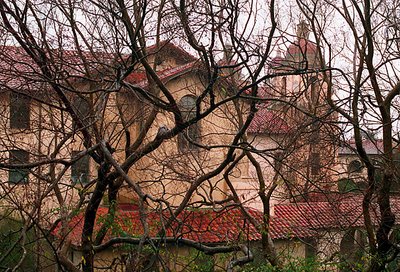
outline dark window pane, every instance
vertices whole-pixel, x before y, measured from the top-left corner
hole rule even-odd
[[[77,161],[71,166],[71,180],[75,183],[87,183],[89,180],[89,156],[85,155]],[[81,151],[73,151],[72,153],[72,157],[75,157]]]
[[[198,123],[196,123],[191,125],[184,131],[178,135],[178,150],[183,151],[189,149],[196,149],[197,146],[190,142],[197,142],[200,134],[200,128]],[[183,97],[179,102],[179,106],[184,120],[185,121],[195,118],[196,114],[196,97],[188,95]],[[187,138],[190,140],[189,142]]]
[[[311,175],[319,175],[320,173],[320,167],[321,169],[320,160],[320,153],[311,153],[310,161],[311,167]]]
[[[183,97],[182,98],[179,102],[179,106],[181,110],[182,111],[187,113],[194,112],[195,112],[196,106],[196,98],[192,96],[188,95]],[[182,114],[184,114],[183,112]]]
[[[29,170],[27,169],[10,169],[9,172],[9,182],[14,183],[26,183],[28,182],[28,178]],[[9,152],[9,163],[12,164],[21,164],[28,163],[29,161],[29,153],[23,150],[12,150],[10,151]]]
[[[30,127],[30,104],[31,99],[29,97],[16,93],[10,93],[10,128],[22,129],[26,129]]]
[[[357,160],[354,160],[350,162],[348,166],[348,172],[351,173],[360,173],[362,170],[363,165],[362,165],[361,161]]]
[[[311,238],[312,239],[306,239],[305,242],[305,257],[309,259],[311,258],[312,259],[316,257],[317,255],[317,242],[316,240]]]
[[[85,98],[77,96],[73,101],[73,107],[78,117],[81,121],[84,126],[86,126],[90,125],[90,105],[88,101]],[[77,123],[73,122],[73,127],[76,128],[77,128],[76,124]]]

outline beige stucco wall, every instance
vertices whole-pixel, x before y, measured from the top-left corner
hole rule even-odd
[[[266,192],[270,189],[273,184],[274,175],[276,174],[274,158],[276,157],[276,153],[280,152],[284,149],[285,135],[252,134],[248,134],[248,140],[256,150],[263,150],[263,152],[259,154],[255,153],[253,154],[260,165],[266,185]],[[258,194],[260,189],[260,183],[257,176],[256,170],[249,160],[245,160],[248,165],[247,173],[242,173],[242,174],[240,179],[236,179],[234,185],[243,202],[246,206],[260,210],[263,209],[261,200]],[[281,176],[277,180],[278,187],[275,189],[270,202],[271,206],[287,201],[285,191],[286,191],[284,182]],[[286,168],[281,170],[282,176],[286,172]]]
[[[217,168],[225,158],[227,150],[227,146],[231,143],[237,131],[237,126],[236,121],[230,114],[234,114],[233,106],[229,104],[227,106],[223,106],[207,116],[199,122],[200,132],[201,138],[199,144],[212,148],[208,150],[203,149],[189,150],[185,152],[178,151],[177,136],[171,139],[166,141],[156,150],[139,161],[130,172],[133,178],[144,186],[148,192],[150,192],[157,197],[163,196],[174,205],[178,205],[181,201],[191,184],[204,174]],[[198,96],[204,87],[198,76],[192,72],[176,79],[169,81],[166,85],[174,96],[177,102],[185,95],[191,95]],[[226,198],[226,186],[221,175],[217,176],[202,183],[198,189],[192,199],[193,202],[205,199],[210,200],[221,200]],[[147,141],[154,139],[160,126],[165,126],[170,129],[174,127],[173,116],[165,112],[160,112],[155,121],[148,134]],[[209,107],[208,102],[201,104],[201,110],[203,111]],[[245,163],[238,167],[248,167]],[[232,174],[235,176],[239,170]],[[242,174],[238,174],[239,178]]]
[[[29,162],[31,163],[50,159],[51,155],[57,147],[62,139],[66,139],[65,144],[59,150],[56,159],[69,159],[72,150],[78,150],[80,143],[78,137],[67,137],[66,135],[71,128],[71,121],[66,118],[64,119],[59,111],[34,101],[31,101],[30,117],[30,129],[11,129],[9,125],[9,93],[2,93],[0,98],[1,106],[0,131],[1,129],[0,159],[2,163],[8,163],[9,159],[9,150],[18,149],[29,151]],[[1,205],[3,210],[16,210],[15,216],[22,217],[38,213],[41,220],[50,224],[57,216],[61,206],[60,201],[68,209],[72,209],[78,196],[77,190],[72,186],[70,178],[70,170],[66,170],[65,175],[57,176],[64,171],[64,167],[60,164],[55,165],[53,173],[48,165],[32,168],[28,183],[24,184],[13,184],[8,182],[9,174],[8,170],[0,170],[0,183]],[[57,200],[55,190],[59,193],[60,198]]]

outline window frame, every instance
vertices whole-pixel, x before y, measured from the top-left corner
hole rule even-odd
[[[91,108],[91,104],[87,97],[80,95],[77,94],[72,100],[72,105],[73,109],[77,116],[81,121],[82,125],[86,127],[90,125],[92,121]],[[72,125],[74,130],[78,129],[78,127],[75,121],[75,119],[72,120]]]
[[[29,181],[29,169],[9,169],[8,178],[8,182],[11,184],[27,184]],[[9,150],[9,159],[8,159],[10,164],[20,164],[29,163],[29,154],[30,153],[25,150],[19,149],[15,149],[13,150]],[[20,178],[17,177],[19,176]]]
[[[30,129],[31,105],[31,97],[26,95],[15,92],[11,92],[9,95],[9,127],[12,129]]]
[[[73,184],[85,184],[89,183],[90,179],[89,180],[90,172],[90,159],[89,155],[86,154],[74,162],[71,166],[71,180]],[[72,151],[71,155],[71,159],[77,156],[78,154],[82,152],[83,151]],[[83,167],[82,165],[83,162]]]
[[[198,122],[192,124],[183,131],[178,134],[178,150],[182,152],[189,151],[189,150],[193,151],[198,150],[198,146],[191,142],[198,141],[200,137],[200,126]],[[196,108],[197,110],[196,103],[197,97],[193,95],[185,95],[179,100],[178,105],[182,115],[182,117],[185,122],[192,119],[196,117]],[[184,104],[186,99],[192,99],[192,104],[188,106]],[[192,141],[190,141],[186,138],[188,138]]]
[[[363,165],[361,161],[357,159],[353,159],[348,163],[347,170],[349,174],[361,173],[363,168]]]
[[[322,166],[321,163],[321,156],[319,152],[311,152],[310,155],[310,160],[309,158],[310,164],[310,173],[312,176],[316,176],[320,175]]]

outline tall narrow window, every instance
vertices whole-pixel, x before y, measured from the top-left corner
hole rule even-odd
[[[26,129],[30,128],[30,109],[31,99],[27,96],[12,92],[11,94],[10,92],[10,128],[21,129]]]
[[[321,164],[320,161],[320,153],[314,152],[309,155],[311,155],[310,157],[311,175],[319,175],[320,173]]]
[[[178,147],[180,151],[191,149],[196,149],[196,145],[192,144],[198,140],[200,133],[199,123],[193,123],[188,128],[178,135]],[[179,105],[184,121],[188,121],[196,117],[196,97],[189,95],[183,97],[179,102]]]
[[[320,93],[319,95],[320,88],[319,90],[319,84],[318,77],[311,77],[309,83],[311,86],[311,101],[313,105],[313,106],[317,106],[319,102],[320,98],[319,97]]]
[[[76,97],[75,97],[72,104],[75,111],[83,126],[89,126],[91,122],[90,113],[90,104],[84,97],[78,96]],[[75,120],[74,119],[73,126],[76,130],[77,126]]]
[[[88,183],[89,179],[89,156],[85,155],[75,162],[71,167],[71,179],[73,183],[79,183],[83,184]],[[72,154],[72,158],[76,157],[80,151],[73,151]]]
[[[28,178],[29,170],[27,169],[10,169],[9,174],[9,182],[12,183],[18,184],[19,183],[26,183],[28,182]],[[10,150],[9,153],[9,163],[12,164],[21,164],[28,163],[29,161],[29,154],[27,151],[23,150]]]
[[[282,77],[281,80],[282,89],[280,93],[281,93],[281,96],[285,97],[287,93],[287,79],[286,77]]]
[[[311,125],[311,130],[309,140],[310,144],[315,145],[319,144],[320,142],[320,131],[321,129],[319,121],[315,120]]]

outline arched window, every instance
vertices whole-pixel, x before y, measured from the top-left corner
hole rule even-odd
[[[193,123],[188,128],[178,135],[178,149],[181,151],[196,149],[198,147],[192,143],[194,142],[198,142],[200,134],[200,129],[198,123]],[[196,97],[191,95],[187,95],[182,97],[178,104],[182,114],[183,120],[186,121],[193,119],[196,115]]]
[[[354,173],[360,173],[362,169],[362,163],[358,160],[353,160],[349,163],[348,168],[348,172],[349,174]]]

